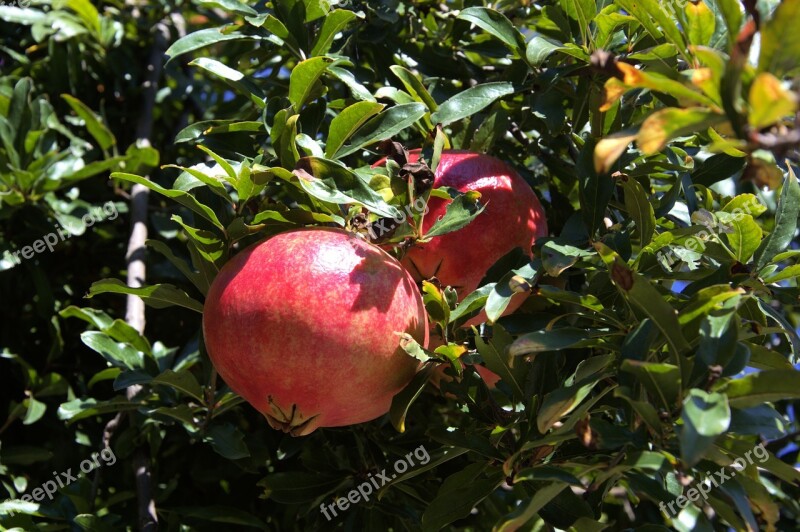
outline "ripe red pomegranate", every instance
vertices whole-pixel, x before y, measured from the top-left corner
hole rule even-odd
[[[449,186],[461,192],[476,191],[481,193],[480,201],[486,205],[485,211],[463,229],[433,239],[428,243],[415,245],[407,253],[402,261],[417,281],[436,276],[442,284],[455,287],[461,300],[479,287],[479,283],[493,264],[507,253],[519,246],[530,257],[532,242],[548,233],[544,210],[534,192],[521,176],[505,163],[493,157],[468,151],[447,150],[442,153],[435,175],[434,187]],[[427,232],[437,219],[444,215],[449,200],[432,197],[429,202],[429,210],[423,221],[423,232]],[[511,313],[523,303],[525,295],[521,294],[510,301],[506,314]],[[412,150],[408,162],[417,162],[421,150]],[[469,323],[479,323],[486,318],[482,313],[481,320],[473,320]]]
[[[378,248],[341,229],[317,228],[288,231],[270,238],[239,253],[223,267],[210,288],[204,309],[203,326],[206,345],[213,364],[229,386],[265,415],[271,426],[296,436],[309,434],[319,427],[343,426],[369,421],[389,411],[392,397],[409,382],[420,364],[400,347],[400,333],[408,333],[422,345],[427,345],[428,326],[422,298],[412,278],[397,260]]]

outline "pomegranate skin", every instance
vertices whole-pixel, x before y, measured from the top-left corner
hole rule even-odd
[[[392,397],[411,380],[420,363],[401,348],[399,333],[408,333],[422,345],[427,345],[428,327],[423,301],[413,279],[397,260],[378,248],[343,230],[326,228],[298,229],[278,234],[239,253],[223,267],[210,288],[204,309],[203,330],[209,357],[225,382],[266,417],[271,426],[296,436],[309,434],[319,427],[338,427],[369,421],[388,412]]]
[[[457,231],[433,238],[430,242],[413,246],[407,253],[402,261],[417,281],[436,276],[443,284],[457,288],[460,301],[475,290],[491,266],[504,255],[519,246],[531,257],[531,246],[535,240],[548,234],[544,210],[535,193],[519,174],[504,162],[490,156],[467,151],[447,150],[442,153],[435,175],[434,187],[449,186],[461,192],[478,191],[482,195],[480,201],[486,205],[485,210],[467,226]],[[427,232],[439,217],[444,216],[448,200],[432,197],[429,202],[429,210],[423,221],[423,231]],[[525,294],[513,297],[505,314],[511,313],[523,303]],[[412,150],[408,162],[418,161],[420,150]],[[470,320],[469,325],[486,320],[483,312],[478,319]]]

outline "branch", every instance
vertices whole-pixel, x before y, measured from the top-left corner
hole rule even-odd
[[[158,84],[169,39],[169,30],[164,22],[160,22],[153,27],[154,40],[146,66],[146,77],[143,84],[142,103],[136,130],[137,142],[150,145],[154,119],[153,114]],[[131,219],[131,231],[126,255],[127,267],[127,284],[131,287],[142,287],[146,278],[145,253],[145,242],[147,238],[147,225],[149,190],[144,186],[137,184],[132,187],[130,207]],[[139,445],[134,454],[133,465],[136,481],[139,530],[146,532],[158,530],[158,519],[152,490],[151,460],[147,448]],[[127,295],[126,322],[143,335],[145,327],[145,306],[143,300],[137,296]],[[133,385],[126,390],[127,399],[131,400],[142,391],[142,385]]]

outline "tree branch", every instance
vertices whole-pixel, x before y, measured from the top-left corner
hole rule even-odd
[[[136,132],[137,143],[150,145],[154,119],[153,115],[158,84],[169,39],[169,30],[164,22],[160,22],[153,27],[154,40],[146,66],[146,76],[143,84],[142,101]],[[128,244],[126,259],[127,263],[127,284],[131,287],[142,287],[146,278],[145,253],[145,242],[148,234],[147,225],[149,189],[141,185],[137,184],[132,187],[130,207],[131,219],[131,232]],[[133,465],[136,481],[139,529],[145,532],[158,530],[158,519],[152,489],[151,461],[147,447],[141,446],[134,452]],[[129,295],[127,299],[126,321],[140,333],[144,334],[145,324],[145,306],[143,300],[137,296]],[[142,385],[129,386],[126,392],[127,399],[131,400],[142,391]]]

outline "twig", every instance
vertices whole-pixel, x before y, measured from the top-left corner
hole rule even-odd
[[[142,287],[146,277],[145,254],[145,242],[148,234],[147,227],[149,188],[136,183],[131,189],[131,231],[127,251],[127,284],[131,287]],[[169,30],[162,21],[154,26],[154,40],[146,66],[146,77],[143,85],[142,104],[136,130],[137,142],[149,145],[153,127],[155,99],[164,56],[169,38]],[[147,448],[140,445],[134,453],[133,462],[137,493],[139,530],[146,532],[158,530],[158,519],[152,491],[151,461]],[[145,310],[143,301],[139,296],[128,295],[125,321],[143,335],[145,327]],[[133,400],[142,390],[142,385],[132,385],[126,391],[127,400]]]
[[[214,414],[214,411],[216,407],[216,402],[217,372],[215,368],[212,367],[209,382],[205,391],[205,399],[207,411],[207,414],[200,429],[201,432],[205,432],[206,429]]]
[[[122,412],[120,412],[107,423],[104,429],[101,442],[101,451],[107,448],[110,448],[111,437],[118,427],[122,419]],[[95,501],[99,487],[101,472],[101,468],[96,468],[90,491],[90,495],[88,499],[89,503],[89,513],[94,513]]]

